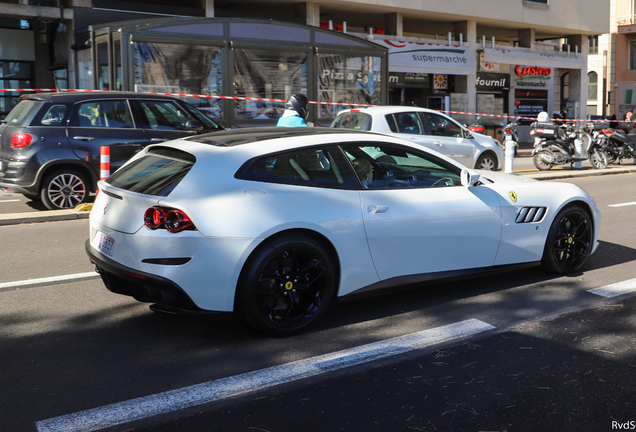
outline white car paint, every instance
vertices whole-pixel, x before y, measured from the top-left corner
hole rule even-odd
[[[588,193],[571,184],[545,183],[490,171],[480,171],[481,183],[427,189],[349,190],[261,182],[239,179],[234,176],[247,160],[286,150],[359,142],[397,145],[436,157],[462,170],[462,166],[451,159],[409,142],[385,135],[327,129],[315,133],[305,127],[304,131],[253,129],[250,133],[272,134],[272,138],[229,147],[199,143],[199,137],[149,146],[128,162],[127,166],[142,158],[156,147],[180,149],[197,157],[195,165],[167,197],[159,197],[116,188],[107,181],[99,182],[99,191],[90,216],[89,255],[126,269],[163,278],[179,286],[199,309],[213,311],[233,311],[239,274],[255,248],[268,238],[290,229],[301,229],[321,235],[332,245],[337,254],[339,267],[338,296],[364,290],[377,283],[404,276],[488,268],[494,265],[536,262],[541,260],[548,230],[556,213],[568,203],[578,201],[589,207],[594,226],[593,252],[596,248],[601,212]],[[186,211],[197,229],[173,234],[163,230],[150,230],[143,223],[144,211],[156,204]],[[539,222],[522,224],[514,222],[519,210],[526,206],[547,207],[547,215]],[[113,239],[116,245],[108,256],[96,248],[99,231]],[[166,259],[186,256],[191,260],[184,265],[161,265],[141,262],[146,259]],[[213,136],[224,137],[226,131]]]
[[[416,143],[445,155],[469,168],[475,168],[480,156],[486,152],[494,153],[497,160],[496,170],[502,170],[505,158],[503,149],[497,145],[491,137],[481,134],[470,132],[467,128],[441,112],[425,108],[402,106],[375,106],[373,107],[359,108],[341,111],[338,116],[346,116],[353,112],[363,113],[372,117],[372,121],[367,130],[392,135]],[[464,133],[462,137],[439,136],[426,134],[426,128],[423,124],[419,124],[414,133],[402,133],[393,131],[387,121],[386,116],[399,113],[426,113],[441,117],[454,125]],[[332,127],[338,127],[338,118],[332,123]]]

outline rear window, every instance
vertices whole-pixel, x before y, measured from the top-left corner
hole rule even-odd
[[[185,176],[194,164],[196,159],[190,153],[166,147],[155,147],[145,155],[118,170],[105,181],[115,187],[133,192],[164,197],[169,195]]]
[[[5,123],[12,126],[25,126],[28,122],[34,113],[42,103],[42,102],[30,100],[22,100],[12,109],[5,119]]]
[[[331,127],[336,128],[343,128],[350,129],[367,131],[371,130],[372,118],[370,115],[359,112],[352,111],[344,113],[337,116],[335,120],[332,122]]]

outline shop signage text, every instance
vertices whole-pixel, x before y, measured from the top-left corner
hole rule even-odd
[[[510,74],[481,73],[477,73],[476,80],[476,90],[481,91],[495,91],[510,90]]]
[[[519,77],[523,77],[530,76],[537,77],[541,76],[542,77],[549,77],[552,71],[551,68],[532,66],[526,66],[516,65],[515,71]]]

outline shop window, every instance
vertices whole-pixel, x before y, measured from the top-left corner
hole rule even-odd
[[[166,93],[198,94],[215,96],[222,95],[222,58],[221,47],[179,44],[134,42],[133,46],[135,91],[144,91]],[[217,99],[208,99],[198,98],[194,101],[187,100],[213,118],[223,118],[222,100]]]
[[[589,49],[588,54],[593,55],[598,54],[598,35],[593,35],[595,36],[588,36],[588,43]]]
[[[588,100],[597,100],[598,86],[598,75],[597,73],[592,71],[588,73]]]
[[[347,104],[362,104],[379,105],[381,101],[381,81],[380,77],[381,61],[380,57],[371,57],[351,56],[336,54],[318,54],[318,101],[323,102],[335,102]],[[318,118],[323,119],[335,117],[339,109],[349,108],[347,106],[325,105],[320,105]]]
[[[234,49],[234,95],[240,97],[287,100],[292,94],[299,93],[307,94],[307,85],[308,53],[257,49]],[[280,117],[283,113],[285,106],[284,102],[279,103],[260,101],[235,101],[235,116],[239,119],[274,119]]]
[[[629,47],[629,66],[630,64],[629,69],[632,70],[636,70],[636,41],[631,41]]]
[[[0,88],[9,89],[14,88],[33,88],[33,62],[7,61],[0,61]],[[19,101],[20,92],[0,92],[0,119],[4,118]]]

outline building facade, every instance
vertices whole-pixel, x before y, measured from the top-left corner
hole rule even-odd
[[[378,90],[390,104],[411,104],[449,111],[531,117],[542,111],[565,111],[569,117],[577,118],[588,113],[588,60],[593,58],[587,41],[609,32],[610,0],[478,0],[457,2],[376,0],[362,3],[356,0],[322,0],[300,3],[294,0],[183,0],[178,3],[170,0],[132,2],[116,0],[0,0],[0,81],[1,88],[99,88],[100,59],[97,47],[90,44],[91,30],[109,23],[166,17],[274,20],[304,26],[321,27],[326,30],[372,42],[388,53],[388,74],[374,77],[384,88]],[[0,112],[6,112],[15,101],[16,93],[3,92],[0,96]],[[363,73],[356,72],[353,85],[370,87]],[[237,87],[225,87],[226,96],[239,95]],[[476,118],[453,113],[467,124]],[[334,94],[333,101],[347,103],[346,96]],[[481,121],[501,123],[501,119],[482,117]],[[257,88],[251,83],[254,92],[266,94],[265,87]],[[279,40],[279,49],[285,50],[285,40]],[[110,73],[117,73],[115,64]],[[110,81],[115,90],[117,81]],[[311,82],[308,87],[321,85]]]

